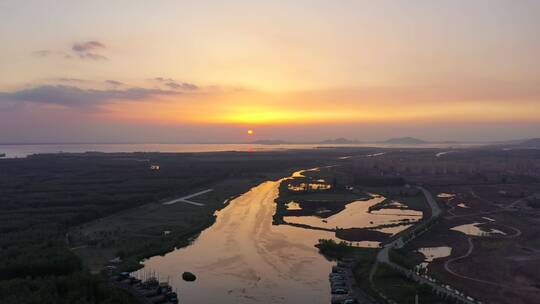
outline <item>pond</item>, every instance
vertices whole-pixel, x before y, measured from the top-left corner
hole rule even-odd
[[[299,203],[294,201],[292,201],[286,204],[286,210],[302,210],[302,209]]]
[[[430,263],[436,259],[450,256],[452,251],[452,248],[447,246],[442,246],[438,247],[429,247],[419,248],[417,251],[422,254],[423,254],[425,258],[423,262],[416,266],[416,270],[419,271],[427,268]]]
[[[417,251],[423,254],[425,258],[424,262],[431,262],[436,259],[446,257],[451,255],[452,249],[451,247],[445,246],[442,246],[438,247],[429,247],[419,248]]]
[[[455,197],[455,194],[445,193],[440,193],[436,196],[439,198],[451,198]]]
[[[337,227],[342,229],[355,228],[363,228],[374,227],[382,225],[396,224],[402,221],[409,221],[409,223],[413,223],[421,219],[423,213],[420,211],[404,209],[390,208],[385,208],[375,211],[369,212],[369,207],[373,206],[387,199],[379,195],[367,200],[354,201],[346,205],[344,210],[338,213],[325,218],[317,216],[284,216],[283,218],[286,223],[307,225],[318,228],[334,229]],[[382,232],[391,233],[395,233],[405,229],[407,225],[383,228],[387,230]]]
[[[480,227],[482,225],[486,223],[475,222],[477,223],[474,223],[461,225],[451,228],[451,230],[458,231],[471,236],[490,236],[498,234],[502,235],[506,235],[506,233],[497,229]]]

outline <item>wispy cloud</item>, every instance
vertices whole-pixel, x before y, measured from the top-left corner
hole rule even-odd
[[[88,41],[84,42],[75,43],[72,47],[72,51],[76,54],[75,55],[82,59],[101,60],[106,60],[107,58],[98,52],[106,48],[104,44],[98,41]]]
[[[98,49],[104,49],[105,45],[102,43],[98,41],[88,41],[86,42],[76,43],[72,46],[72,50],[76,52],[87,52],[92,51]]]
[[[184,83],[168,82],[169,83],[165,83],[165,85],[172,89],[177,90],[196,90],[200,89],[196,85],[188,83]]]
[[[32,54],[39,57],[45,57],[49,56],[54,53],[53,52],[49,50],[35,50],[37,51],[33,51]]]
[[[105,80],[104,82],[107,84],[115,86],[120,86],[125,84],[119,81],[113,80]]]
[[[93,40],[94,41],[90,41],[78,42],[73,44],[70,50],[62,50],[58,51],[46,49],[38,50],[32,52],[33,55],[39,57],[51,57],[56,56],[61,57],[65,59],[69,59],[76,58],[93,60],[98,61],[103,60],[107,60],[108,58],[100,52],[106,49],[106,45],[101,42]]]
[[[156,77],[151,79],[152,81],[157,82],[166,86],[171,89],[176,90],[186,90],[190,91],[199,90],[198,86],[194,84],[185,82],[179,82],[174,79],[170,78],[158,77]]]
[[[135,87],[122,90],[116,89],[107,90],[89,89],[83,89],[75,86],[57,85],[44,85],[37,87],[10,92],[0,92],[0,102],[26,102],[40,104],[58,105],[72,108],[76,108],[89,110],[98,108],[103,104],[114,101],[132,101],[143,100],[151,97],[177,95],[182,93],[170,90],[152,89]]]
[[[65,77],[61,77],[57,78],[53,78],[52,80],[54,81],[66,83],[84,83],[88,82],[88,80],[79,78]]]

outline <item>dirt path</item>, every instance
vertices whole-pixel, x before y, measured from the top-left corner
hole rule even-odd
[[[213,189],[208,189],[206,190],[200,191],[196,193],[189,195],[176,199],[172,200],[162,203],[164,205],[170,205],[180,202],[186,203],[198,206],[204,206],[204,204],[191,201],[190,199],[194,197],[199,196],[206,193],[213,191]]]
[[[497,237],[495,238],[513,238],[521,236],[522,232],[517,228],[505,225],[500,224],[496,224],[498,225],[509,229],[514,231],[514,234],[510,235],[495,236]]]
[[[504,288],[513,289],[525,290],[532,291],[538,291],[537,288],[512,285],[498,284],[500,283],[480,279],[460,274],[450,268],[450,264],[451,264],[457,261],[462,260],[470,256],[474,249],[474,243],[471,237],[468,237],[467,240],[468,244],[468,248],[467,252],[463,255],[447,260],[444,264],[444,269],[449,273],[460,278],[465,279],[472,281],[490,285]]]

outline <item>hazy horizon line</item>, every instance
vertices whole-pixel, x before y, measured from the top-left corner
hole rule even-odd
[[[381,140],[361,140],[340,137],[336,138],[329,138],[316,141],[293,141],[277,139],[260,139],[249,141],[209,141],[205,142],[197,141],[175,142],[171,141],[168,142],[164,141],[153,142],[149,141],[95,141],[65,141],[57,142],[53,141],[49,142],[30,141],[16,142],[0,142],[0,146],[17,145],[101,145],[112,145],[117,144],[126,145],[149,144],[168,144],[172,145],[181,144],[264,144],[263,141],[274,141],[278,143],[268,144],[269,145],[303,144],[307,145],[312,144],[326,144],[322,142],[343,139],[356,142],[350,144],[360,144],[383,143],[393,139],[411,138],[420,139],[426,143],[419,143],[416,145],[429,144],[452,143],[483,143],[487,144],[492,143],[504,143],[522,141],[532,139],[535,137],[523,138],[517,138],[501,140],[438,140],[432,141],[414,137],[398,137]]]

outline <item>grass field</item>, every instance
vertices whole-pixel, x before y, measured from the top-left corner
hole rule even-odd
[[[70,230],[70,245],[92,272],[97,272],[113,258],[120,257],[124,261],[119,265],[122,270],[133,270],[140,267],[139,261],[150,256],[162,254],[187,244],[202,230],[214,222],[214,212],[226,206],[225,202],[230,198],[249,189],[259,183],[263,179],[231,179],[210,185],[214,190],[196,197],[189,200],[204,204],[200,206],[180,202],[170,205],[164,205],[160,202],[153,202],[76,227]]]
[[[374,277],[374,283],[380,291],[391,299],[398,303],[409,304],[415,304],[415,299],[417,295],[420,303],[440,304],[451,303],[446,301],[435,294],[430,287],[419,284],[405,277],[400,273],[385,265],[380,265]]]

